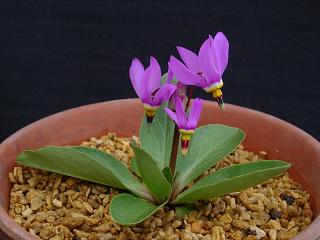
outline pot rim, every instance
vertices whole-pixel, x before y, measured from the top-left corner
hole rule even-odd
[[[66,114],[71,114],[76,111],[90,108],[94,108],[105,104],[107,105],[115,103],[123,103],[135,101],[136,102],[141,102],[136,98],[128,98],[126,99],[120,99],[89,104],[84,105],[77,107],[61,111],[57,113],[47,116],[36,121],[22,128],[11,135],[0,143],[0,153],[3,146],[9,143],[23,135],[23,133],[31,129],[35,126],[46,122],[53,119],[58,118]],[[319,145],[318,151],[320,156],[320,142],[308,133],[294,125],[279,118],[263,112],[245,107],[240,106],[226,103],[226,108],[231,109],[238,111],[246,111],[250,113],[255,114],[262,117],[267,118],[280,124],[286,124],[290,130],[296,132],[307,141],[311,144],[315,145]],[[18,239],[37,239],[19,225],[15,223],[5,210],[1,206],[1,201],[0,204],[0,215],[4,216],[0,222],[0,230],[10,237]],[[292,240],[304,239],[308,239],[310,240],[320,238],[320,215],[318,215],[307,228],[294,237]],[[212,101],[204,100],[204,104],[212,104]],[[311,236],[309,230],[314,229]],[[15,227],[11,228],[13,224]],[[10,225],[8,224],[10,221]],[[313,237],[312,239],[309,237]]]

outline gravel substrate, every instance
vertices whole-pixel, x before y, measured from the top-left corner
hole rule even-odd
[[[183,218],[177,217],[173,209],[168,207],[163,208],[142,223],[132,227],[125,227],[113,222],[108,211],[111,198],[119,193],[119,190],[61,175],[31,168],[17,166],[8,176],[13,185],[11,196],[9,214],[16,222],[32,234],[37,235],[40,239],[61,240],[73,239],[80,240],[142,239],[223,240],[256,240],[283,240],[290,239],[310,224],[312,220],[312,212],[310,206],[308,193],[286,173],[265,183],[241,192],[234,193],[218,198],[196,202],[197,211],[193,211]],[[95,147],[113,154],[129,168],[133,153],[129,145],[131,138],[119,138],[110,133],[98,139],[94,138],[82,143],[83,146]],[[237,150],[207,172],[205,174],[226,166],[267,158],[267,152],[261,151],[258,156],[245,150],[240,146]],[[134,141],[138,141],[137,137],[133,137]]]

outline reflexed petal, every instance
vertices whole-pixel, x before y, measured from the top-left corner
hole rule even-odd
[[[187,117],[185,113],[184,107],[180,99],[180,98],[177,97],[173,100],[175,100],[175,107],[177,119],[177,122],[178,128],[186,128],[187,126]]]
[[[182,83],[179,80],[177,84],[177,89],[176,93],[178,94],[176,94],[180,99],[182,103],[186,97],[187,86]]]
[[[171,119],[177,124],[178,124],[176,114],[170,109],[166,107],[165,109],[164,107],[164,110]]]
[[[173,78],[173,73],[171,69],[170,62],[168,62],[168,66],[167,79],[166,83],[171,83],[171,82]]]
[[[136,58],[134,58],[130,67],[129,73],[131,81],[132,84],[138,96],[140,97],[140,86],[142,78],[144,72],[144,68],[140,61]]]
[[[160,88],[161,71],[160,66],[158,62],[154,57],[150,57],[150,76],[148,82],[148,90],[150,94],[154,92],[156,90]]]
[[[191,109],[189,113],[188,122],[188,128],[191,129],[195,129],[196,127],[201,114],[202,108],[202,100],[198,98],[197,98],[192,101]]]
[[[206,77],[207,82],[207,86],[213,83],[218,82],[221,78],[221,77],[214,67],[214,63],[212,57],[210,43],[213,40],[209,37],[203,44],[200,49],[199,54],[199,58],[200,64],[203,70]]]
[[[176,86],[172,84],[165,84],[157,91],[151,104],[152,105],[156,106],[160,106],[163,102],[168,101],[171,95],[175,92],[176,88]]]
[[[194,73],[196,73],[201,72],[201,68],[199,62],[198,56],[196,54],[189,50],[182,47],[177,46],[177,49],[181,57],[185,64],[189,69],[191,71]]]
[[[210,35],[209,34],[210,44],[210,54],[212,58],[213,65],[215,68],[217,73],[220,74],[219,70],[218,69],[218,65],[215,53],[213,48],[213,44],[214,40],[212,36]]]
[[[213,51],[216,59],[217,65],[217,70],[219,71],[220,75],[222,75],[226,68],[228,61],[229,42],[228,41],[224,34],[222,32],[218,32],[215,36],[213,40]]]
[[[192,72],[185,67],[186,66],[174,57],[172,55],[170,58],[170,63],[171,69],[175,77],[176,75],[177,79],[186,85],[193,85],[201,87],[205,87],[208,85],[207,84],[204,78],[201,76],[197,74]]]
[[[150,65],[144,72],[141,80],[140,89],[140,98],[143,103],[151,104],[148,96],[150,95],[148,91],[148,83],[150,76],[150,71],[151,73]]]

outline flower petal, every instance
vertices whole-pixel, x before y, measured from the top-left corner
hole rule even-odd
[[[177,119],[177,124],[179,129],[185,129],[187,126],[187,117],[185,113],[184,107],[180,99],[181,98],[175,97],[175,107]]]
[[[187,86],[182,83],[179,80],[177,83],[177,91],[175,92],[177,97],[179,97],[182,103],[183,103],[186,97]]]
[[[171,69],[173,73],[177,78],[178,80],[186,85],[193,85],[201,87],[205,87],[207,84],[204,78],[201,76],[197,74],[192,72],[185,67],[186,66],[174,57],[172,55],[170,58],[170,63]]]
[[[202,100],[198,98],[197,98],[192,101],[192,104],[190,108],[191,108],[189,113],[188,122],[187,127],[188,125],[188,129],[195,129],[196,127],[201,114],[202,108]]]
[[[217,69],[221,76],[225,70],[228,63],[228,59],[229,43],[227,39],[223,33],[222,32],[218,32],[215,36],[213,40],[213,52],[215,56],[217,65]]]
[[[129,72],[129,77],[130,75],[131,82],[138,96],[140,97],[140,86],[142,78],[144,71],[144,67],[141,63],[137,58],[134,58],[132,61]]]
[[[158,62],[154,57],[150,57],[150,74],[148,82],[148,90],[150,94],[154,92],[155,91],[160,88],[161,72],[160,66]]]
[[[144,71],[141,81],[140,86],[140,96],[139,96],[142,102],[145,103],[150,104],[150,95],[148,91],[148,86],[150,75],[151,70],[149,65],[149,67]]]
[[[209,37],[202,45],[199,51],[199,58],[200,64],[203,70],[206,77],[207,82],[207,86],[213,83],[220,81],[221,77],[215,68],[211,52],[211,46],[210,46],[212,39]]]
[[[156,106],[160,106],[163,102],[168,101],[171,95],[175,92],[176,88],[176,86],[172,84],[165,84],[157,91],[153,99],[152,104],[152,105]]]
[[[177,46],[177,49],[181,57],[185,64],[188,68],[190,70],[194,73],[196,73],[201,72],[201,68],[199,62],[198,56],[196,54],[189,50],[179,46]]]
[[[171,119],[177,124],[178,124],[177,119],[177,117],[175,113],[170,109],[166,107],[165,106],[164,110]]]
[[[170,64],[170,62],[168,62],[168,66],[167,79],[166,83],[171,83],[171,82],[173,78],[173,74]]]

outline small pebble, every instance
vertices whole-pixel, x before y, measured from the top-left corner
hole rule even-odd
[[[52,202],[52,204],[58,208],[61,208],[62,206],[62,202],[56,199],[53,199]]]
[[[31,209],[35,211],[36,210],[37,210],[42,207],[43,204],[42,199],[38,198],[33,198],[31,201]]]
[[[257,237],[255,238],[259,240],[262,238],[266,236],[266,232],[259,228],[255,226],[251,226],[248,228],[252,231],[255,231],[256,234],[253,234]]]
[[[274,229],[270,229],[269,233],[268,233],[270,240],[276,240],[277,238],[277,231]]]
[[[295,200],[294,197],[291,196],[285,193],[281,193],[280,198],[285,201],[288,205],[292,205],[293,204]]]
[[[28,208],[22,212],[22,217],[26,218],[31,214],[33,213],[32,209],[30,208]]]
[[[152,216],[141,223],[134,226],[122,226],[114,222],[109,212],[109,208],[112,197],[123,192],[120,190],[45,171],[27,167],[15,167],[8,177],[13,186],[10,195],[10,205],[9,214],[16,223],[20,225],[32,234],[46,240],[53,240],[72,239],[76,240],[155,239],[177,240],[181,239],[194,240],[257,240],[285,240],[295,235],[311,223],[313,214],[310,207],[309,194],[302,189],[300,185],[292,180],[287,172],[256,187],[210,199],[198,201],[196,205],[196,210],[183,217],[177,217],[174,208],[170,205],[160,209]],[[83,142],[83,146],[99,149],[113,155],[130,169],[131,165],[131,160],[134,154],[130,146],[131,138],[119,138],[112,132],[100,138],[94,137],[87,141]],[[198,178],[202,178],[222,168],[236,164],[245,163],[258,160],[267,156],[267,152],[261,151],[259,156],[247,151],[241,146]],[[287,196],[280,194],[285,192]],[[294,197],[294,203],[290,197]],[[136,140],[139,145],[139,139]]]
[[[257,235],[257,232],[255,230],[248,228],[245,230],[245,233],[248,235]]]
[[[278,211],[278,210],[274,208],[270,210],[269,214],[270,218],[274,220],[281,217],[282,215],[282,211]]]

